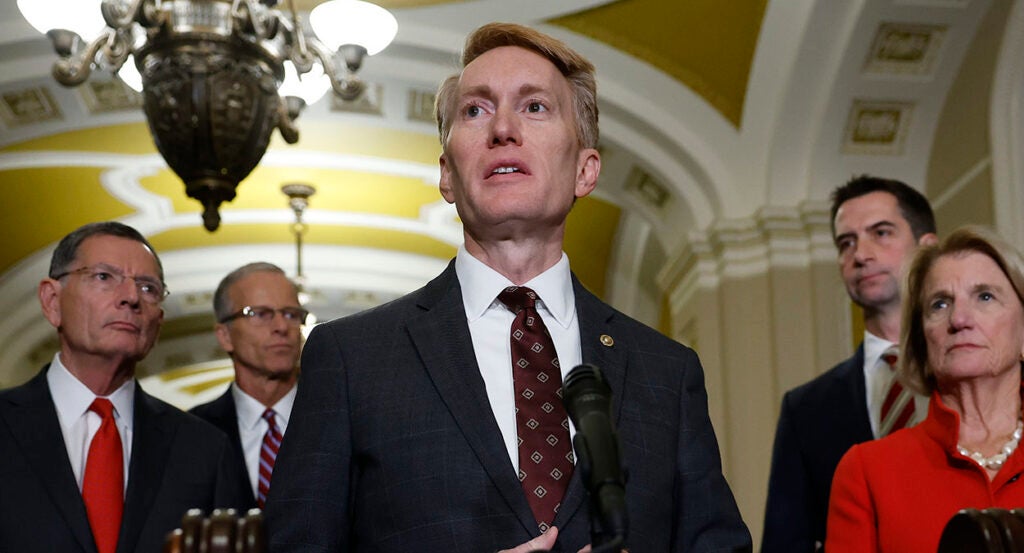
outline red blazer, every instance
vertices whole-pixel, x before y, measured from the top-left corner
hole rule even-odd
[[[912,553],[936,552],[944,525],[962,508],[1010,508],[1024,506],[1024,482],[1018,482],[1024,467],[1024,444],[1013,453],[992,482],[982,468],[956,451],[959,428],[959,415],[942,404],[936,393],[932,395],[927,419],[915,427],[898,431],[885,438],[856,445],[841,460],[834,477],[829,509],[825,550],[829,553],[875,552]]]

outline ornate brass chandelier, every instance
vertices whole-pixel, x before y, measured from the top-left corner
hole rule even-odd
[[[238,183],[254,169],[265,152],[275,127],[288,144],[299,140],[295,121],[304,104],[298,96],[280,97],[278,90],[285,78],[285,61],[290,61],[299,77],[317,68],[328,76],[334,92],[344,100],[355,100],[365,87],[356,75],[365,56],[375,54],[389,44],[397,32],[397,22],[387,10],[361,0],[332,0],[314,7],[309,19],[316,36],[305,32],[293,0],[288,0],[288,14],[276,8],[279,0],[18,0],[19,8],[31,24],[49,36],[59,56],[52,69],[53,77],[64,86],[76,86],[86,81],[94,67],[118,72],[131,56],[141,76],[144,110],[156,147],[173,171],[185,182],[187,195],[203,203],[203,225],[211,232],[219,228],[219,204],[234,199]],[[95,21],[98,12],[103,22]]]

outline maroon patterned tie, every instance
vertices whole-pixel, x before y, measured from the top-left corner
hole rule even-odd
[[[515,394],[519,460],[519,478],[541,532],[546,532],[554,519],[572,473],[574,460],[568,432],[568,418],[561,400],[562,393],[560,369],[553,342],[535,307],[537,296],[531,289],[524,287],[508,287],[497,298],[516,314],[511,327],[511,353]]]
[[[883,437],[908,425],[914,414],[915,408],[914,396],[910,391],[905,389],[898,380],[894,377],[882,405],[879,429],[879,437]],[[894,370],[898,357],[898,346],[892,346],[883,353],[882,358],[887,364],[890,370]]]

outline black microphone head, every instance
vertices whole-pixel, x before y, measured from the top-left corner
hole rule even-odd
[[[581,412],[596,410],[606,412],[611,418],[611,389],[601,370],[597,366],[589,364],[582,364],[569,371],[563,382],[563,403],[574,425],[579,425],[579,417]]]

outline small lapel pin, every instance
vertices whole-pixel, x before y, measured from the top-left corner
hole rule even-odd
[[[602,334],[599,339],[602,344],[607,347],[612,347],[614,344],[614,339],[610,336],[606,334]]]

